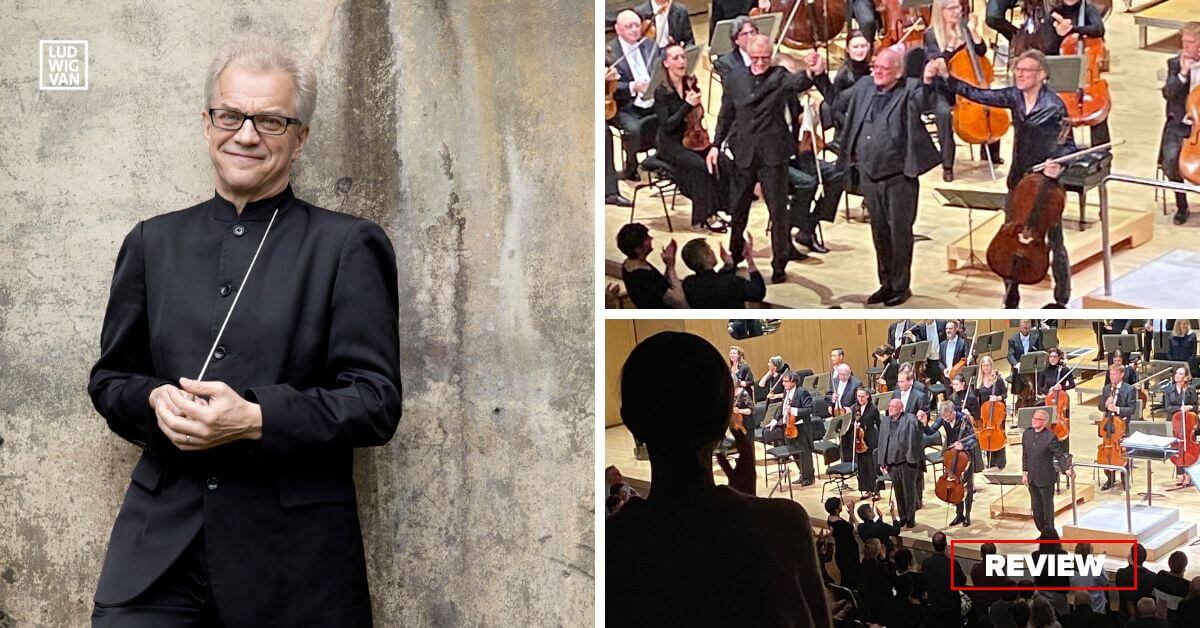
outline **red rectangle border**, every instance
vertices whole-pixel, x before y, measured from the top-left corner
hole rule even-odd
[[[985,539],[949,539],[949,559],[953,565],[955,544],[982,544],[986,543],[1003,544],[1076,544],[1080,543],[1101,544],[1123,544],[1132,547],[1138,543],[1134,539],[1065,539],[1055,540]],[[1138,570],[1135,568],[1133,575],[1133,585],[1128,587],[1111,586],[1105,587],[1058,587],[1036,586],[1032,589],[1051,591],[1137,591]],[[1030,590],[1030,587],[1015,586],[1011,587],[993,587],[955,586],[953,579],[953,568],[951,568],[951,576],[950,589],[954,591],[987,591]]]

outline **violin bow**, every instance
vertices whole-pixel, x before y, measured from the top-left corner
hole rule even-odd
[[[1109,142],[1077,151],[1055,158],[1049,159],[1042,163],[1032,167],[1030,172],[1039,172],[1052,164],[1059,164],[1074,160],[1076,158],[1084,155],[1109,149],[1124,144],[1125,140],[1115,143]]]
[[[791,24],[794,20],[797,11],[804,2],[797,1],[793,6],[788,18],[779,33],[772,56],[774,58],[778,53],[782,43]]]

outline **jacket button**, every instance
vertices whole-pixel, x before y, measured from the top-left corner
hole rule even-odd
[[[223,346],[219,346],[214,349],[213,355],[213,359],[220,360],[224,358],[226,354],[226,350]]]
[[[209,477],[206,482],[206,487],[209,491],[213,491],[217,490],[218,486],[218,482],[217,478],[213,477]]]
[[[240,237],[244,235],[245,231],[245,226],[238,224],[233,227],[233,233],[235,237]]]
[[[230,283],[226,282],[219,285],[219,292],[221,296],[226,297],[232,292],[232,287]]]

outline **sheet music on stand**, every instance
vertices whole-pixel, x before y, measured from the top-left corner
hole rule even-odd
[[[1170,449],[1175,445],[1176,441],[1175,437],[1153,435],[1141,432],[1134,432],[1123,439],[1121,443],[1123,447],[1127,448],[1146,449]]]

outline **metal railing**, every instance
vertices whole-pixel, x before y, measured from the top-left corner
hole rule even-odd
[[[1200,194],[1200,186],[1189,184],[1136,176],[1111,173],[1103,178],[1099,185],[1099,199],[1102,236],[1103,269],[1104,283],[1104,294],[1107,298],[1112,296],[1112,259],[1110,233],[1109,229],[1108,198],[1107,185],[1109,181],[1123,182],[1161,189]]]
[[[1129,470],[1125,466],[1111,465],[1096,463],[1076,462],[1071,465],[1071,469],[1078,467],[1084,467],[1100,469],[1108,471],[1120,472],[1123,485],[1125,489],[1127,522],[1127,532],[1132,533],[1131,486],[1129,479]],[[1078,474],[1070,481],[1071,489],[1071,501],[1073,525],[1078,525],[1078,519],[1076,489]]]

